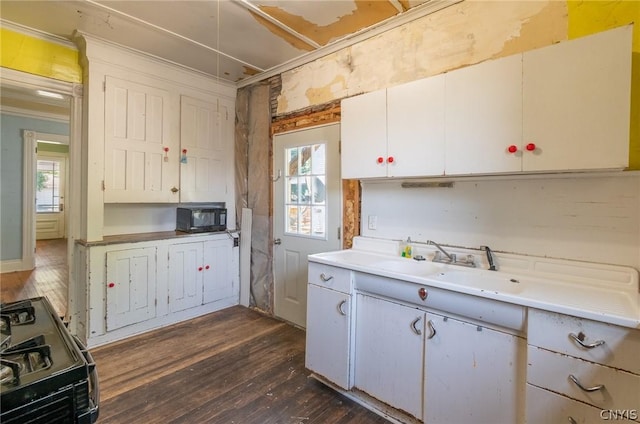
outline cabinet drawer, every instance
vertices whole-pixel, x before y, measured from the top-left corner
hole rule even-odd
[[[595,321],[534,309],[530,309],[528,317],[528,343],[540,347],[635,373],[640,375],[640,361],[637,356],[640,351],[640,330],[626,328]],[[574,340],[571,334],[581,338],[584,344],[594,347],[582,347],[578,341]]]
[[[640,408],[640,376],[613,368],[607,367],[579,359],[538,348],[534,346],[528,346],[528,364],[527,379],[529,383],[595,406],[602,409],[621,410]],[[594,388],[602,384],[602,389],[589,391],[579,388],[577,384],[571,380],[570,375],[574,376],[585,388]]]
[[[639,410],[612,411],[604,410],[571,399],[528,384],[527,389],[526,403],[527,407],[526,418],[527,424],[571,423],[582,424],[598,423],[607,420],[615,420],[615,422],[632,423],[631,419],[638,419]]]
[[[328,288],[345,293],[350,293],[352,285],[352,274],[351,270],[317,263],[309,262],[308,271],[308,281],[309,283]]]

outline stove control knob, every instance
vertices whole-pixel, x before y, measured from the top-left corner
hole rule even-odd
[[[426,289],[423,287],[422,287],[418,290],[418,294],[421,299],[425,301],[428,296],[428,293]]]
[[[111,288],[115,287],[115,283],[111,282],[109,282],[108,285],[109,288]]]

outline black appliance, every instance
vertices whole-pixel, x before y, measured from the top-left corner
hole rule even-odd
[[[55,312],[51,304],[45,296],[0,305],[0,420],[1,424],[36,423],[71,423],[94,423],[98,417],[99,389],[95,364],[89,352],[77,338],[72,335]]]
[[[192,206],[188,207],[177,207],[176,230],[191,233],[209,232],[222,231],[226,231],[226,223],[227,209],[223,207],[213,206]]]

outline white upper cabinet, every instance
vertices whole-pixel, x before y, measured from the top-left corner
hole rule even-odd
[[[632,25],[616,29],[452,71],[447,73],[343,100],[342,105],[342,178],[407,177],[484,174],[510,174],[524,172],[558,172],[606,169],[625,169],[628,165],[629,151]]]
[[[180,152],[180,201],[185,202],[199,202],[216,201],[224,198],[227,192],[226,167],[231,165],[226,154],[228,140],[232,137],[230,133],[231,125],[229,105],[221,102],[217,99],[202,100],[182,95],[181,99]]]
[[[445,171],[447,175],[516,172],[521,170],[521,154],[511,146],[520,149],[522,134],[522,55],[515,55],[460,69],[446,74],[446,136]]]
[[[179,142],[176,132],[177,126],[171,127],[171,99],[169,92],[160,88],[106,76],[105,84],[105,161],[104,202],[178,202],[178,195],[171,189],[179,187],[177,153]]]
[[[444,171],[445,143],[445,75],[439,75],[431,78],[423,79],[392,87],[387,90],[387,150],[388,156],[387,177],[405,177],[424,175],[442,175]]]
[[[612,30],[524,53],[523,58],[523,145],[535,144],[534,150],[523,155],[523,170],[532,171],[607,169],[619,169],[628,167],[629,145],[631,76],[632,26],[626,26]]]
[[[360,178],[387,177],[387,145],[386,90],[377,91],[345,99],[341,102],[341,160],[342,178]]]

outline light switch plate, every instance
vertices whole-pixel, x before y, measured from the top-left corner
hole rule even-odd
[[[368,229],[371,230],[376,230],[377,228],[377,216],[373,215],[369,215],[368,218]]]

